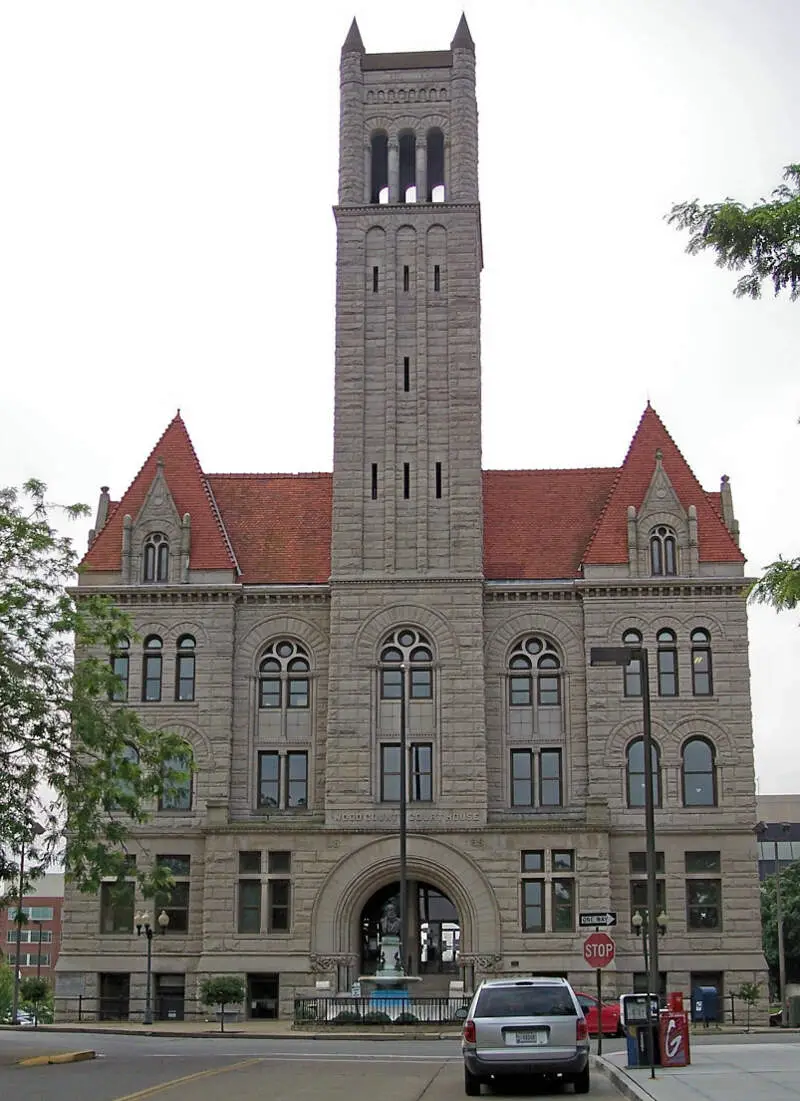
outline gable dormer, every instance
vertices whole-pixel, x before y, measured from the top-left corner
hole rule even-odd
[[[122,580],[124,584],[174,584],[184,579],[180,552],[183,540],[183,526],[178,510],[164,474],[164,459],[159,457],[156,463],[156,474],[147,492],[143,503],[135,519],[126,513],[123,522],[122,557]],[[188,513],[185,520],[190,523]]]
[[[692,505],[685,509],[664,467],[662,450],[655,449],[653,474],[639,510],[632,505],[628,505],[628,555],[630,576],[662,578],[696,576],[698,572],[697,525],[696,507]]]

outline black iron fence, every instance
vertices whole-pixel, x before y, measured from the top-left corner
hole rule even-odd
[[[298,997],[294,1003],[294,1022],[298,1025],[322,1024],[339,1025],[386,1025],[447,1024],[459,1026],[466,1018],[471,998],[467,996],[414,997],[402,998],[377,992],[369,997],[336,996],[324,997]]]
[[[78,995],[73,997],[61,996],[54,997],[54,1014],[56,1022],[123,1021],[142,1022],[146,1012],[146,999],[142,997],[106,997]],[[198,999],[183,998],[178,995],[154,995],[151,1004],[153,1021],[178,1021],[182,1020],[220,1022],[220,1007],[205,1006]],[[245,1014],[238,1005],[225,1006],[225,1021],[240,1021]],[[266,1020],[277,1017],[277,1006],[274,1011],[262,1014]]]

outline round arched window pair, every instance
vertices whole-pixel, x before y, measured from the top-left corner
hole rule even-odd
[[[285,704],[289,708],[308,708],[310,701],[310,662],[307,650],[301,645],[291,640],[283,639],[268,646],[259,668],[260,707],[267,709],[279,709]]]
[[[561,697],[560,657],[555,647],[550,641],[539,636],[528,636],[516,645],[509,659],[509,702],[511,706],[531,706],[533,699],[533,688],[534,676],[536,681],[536,696],[538,705],[544,707],[560,705]]]
[[[406,693],[413,700],[427,700],[433,697],[433,649],[427,636],[412,628],[400,628],[387,638],[380,653],[381,671],[381,698],[385,700],[401,700]]]

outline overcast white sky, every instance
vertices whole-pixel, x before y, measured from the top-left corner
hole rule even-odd
[[[355,13],[368,51],[448,48],[463,5],[445,0],[407,0],[402,4],[329,0],[283,6],[266,0],[40,0],[36,1],[0,3],[0,367],[1,372],[0,483],[41,476],[56,500],[95,502],[102,483],[118,498],[179,406],[206,472],[328,470],[332,462],[333,315],[339,49]],[[621,462],[648,396],[707,489],[730,474],[743,545],[754,573],[778,555],[800,554],[796,469],[800,440],[799,303],[733,299],[734,276],[683,253],[684,239],[662,221],[673,202],[688,198],[756,200],[778,184],[783,165],[800,159],[796,113],[800,97],[800,9],[797,0],[476,0],[465,9],[477,47],[484,252],[483,301],[484,467],[604,466]],[[800,791],[797,706],[800,659],[799,616],[756,609],[750,618],[757,772],[762,793]],[[88,523],[75,531],[83,547]]]

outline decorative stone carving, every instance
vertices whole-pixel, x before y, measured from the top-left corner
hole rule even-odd
[[[502,954],[494,953],[486,953],[466,954],[462,953],[459,957],[459,961],[462,966],[471,965],[481,972],[490,972],[496,970],[502,961]]]
[[[333,972],[337,970],[339,966],[346,966],[355,964],[359,958],[354,954],[345,953],[333,955],[320,955],[313,953],[309,957],[310,968],[313,973],[317,974]]]

